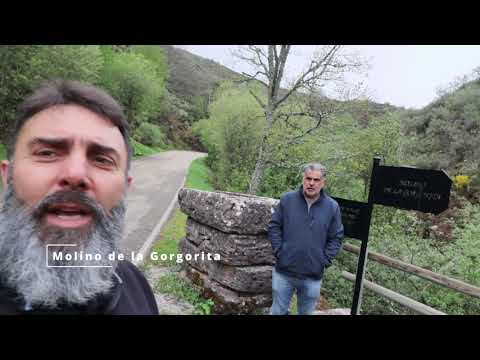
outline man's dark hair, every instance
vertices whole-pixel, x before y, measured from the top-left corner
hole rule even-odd
[[[24,124],[33,116],[37,113],[56,105],[76,105],[81,106],[109,120],[118,128],[121,133],[125,143],[127,151],[127,170],[130,169],[132,150],[129,141],[129,137],[130,129],[121,105],[111,97],[108,93],[101,89],[92,85],[70,80],[55,80],[45,82],[19,105],[17,111],[14,130],[11,139],[7,147],[7,155],[9,159],[13,156],[18,136]]]

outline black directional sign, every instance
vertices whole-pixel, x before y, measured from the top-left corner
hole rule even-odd
[[[452,181],[444,171],[438,170],[430,170],[406,167],[380,166],[380,157],[375,157],[373,162],[370,186],[367,203],[358,202],[334,197],[340,206],[345,236],[361,240],[361,244],[357,268],[351,312],[352,315],[358,315],[360,311],[365,273],[370,223],[374,204],[379,204],[409,210],[415,210],[437,214],[448,208]]]
[[[430,213],[437,214],[447,209],[449,204],[449,199],[452,181],[444,171],[438,170],[428,170],[409,167],[377,166],[372,179],[373,185],[373,203],[379,204],[407,210],[416,210]]]
[[[332,197],[338,202],[341,211],[342,221],[344,228],[344,235],[347,237],[356,239],[361,240],[366,240],[368,236],[368,232],[370,224],[370,220],[368,218],[368,203],[359,202],[335,197]]]

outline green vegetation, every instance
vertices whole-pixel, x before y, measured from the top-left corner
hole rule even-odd
[[[7,155],[6,153],[6,149],[4,145],[0,143],[0,160],[2,160],[6,159]]]
[[[468,205],[457,215],[464,220],[457,220],[451,241],[447,241],[442,234],[432,234],[428,239],[417,235],[426,225],[417,219],[413,213],[392,209],[393,218],[389,221],[384,220],[377,208],[369,244],[371,251],[382,253],[392,257],[468,283],[476,286],[480,286],[480,272],[478,265],[480,240],[480,208]],[[477,299],[445,288],[409,274],[394,270],[377,263],[369,261],[366,278],[371,281],[433,307],[448,314],[479,314],[480,305]],[[350,307],[354,284],[340,277],[342,269],[355,274],[357,257],[344,251],[328,271],[323,285],[330,304],[340,307]],[[365,290],[362,308],[364,314],[409,314],[406,309],[377,295]],[[347,239],[347,242],[358,246],[360,242]]]
[[[0,102],[3,106],[0,110],[0,142],[6,143],[13,128],[13,121],[16,108],[24,98],[43,81],[60,78],[83,81],[103,88],[123,105],[127,118],[132,130],[132,137],[138,142],[153,148],[188,148],[189,144],[198,142],[191,135],[188,129],[191,122],[205,112],[205,97],[193,98],[189,95],[181,94],[182,99],[167,91],[166,86],[169,76],[169,64],[166,51],[163,47],[156,45],[36,45],[7,45],[0,47],[0,66],[5,75],[0,78]],[[148,149],[138,149],[137,156],[149,154]],[[172,126],[172,122],[181,122],[176,126]]]
[[[181,99],[192,100],[189,104],[184,104],[189,107],[196,106],[200,111],[202,107],[198,107],[199,97],[204,98],[208,98],[213,88],[222,81],[231,79],[238,78],[239,74],[219,64],[212,60],[203,58],[179,48],[167,45],[160,45],[168,56],[169,68],[169,89]],[[190,110],[186,108],[183,110]]]
[[[179,210],[176,210],[160,234],[160,240],[153,247],[151,251],[159,254],[178,254],[179,252],[178,246],[181,239],[185,237],[185,232],[187,216]],[[176,265],[176,257],[173,259],[168,258],[165,262],[160,259],[155,261],[151,260],[155,266],[164,266],[171,267]]]
[[[301,133],[308,125],[309,118],[289,118],[290,126],[282,126],[277,121],[269,138],[269,148],[273,149],[258,195],[278,198],[285,192],[297,188],[301,182],[301,164],[317,160],[328,167],[327,192],[335,196],[360,201],[367,200],[373,156],[380,156],[384,165],[399,165],[447,169],[455,181],[448,210],[437,216],[379,206],[374,207],[369,244],[371,250],[480,287],[480,271],[478,266],[480,243],[480,185],[478,132],[480,128],[480,80],[477,79],[442,97],[425,109],[414,111],[360,101],[344,104],[343,110],[327,120],[302,143],[286,144],[285,139]],[[227,83],[217,89],[208,109],[209,117],[201,120],[193,126],[194,131],[201,139],[209,154],[205,162],[213,171],[212,182],[217,190],[247,192],[258,149],[260,129],[264,126],[259,107],[251,94],[252,88]],[[400,271],[369,261],[367,266],[366,279],[449,314],[479,314],[480,310],[478,299],[453,291]],[[351,307],[354,284],[340,277],[343,270],[355,273],[358,258],[344,250],[326,272],[323,285],[323,293],[332,307]],[[410,311],[365,289],[362,314],[409,314]],[[359,245],[358,240],[346,239],[348,243]],[[293,107],[298,99],[293,99],[289,105]]]
[[[126,114],[131,127],[135,129],[142,123],[158,116],[161,111],[160,107],[164,89],[164,79],[159,77],[154,64],[142,55],[133,51],[117,53],[111,60],[105,63],[100,84],[105,88],[119,101],[124,105]]]
[[[480,152],[478,141],[480,131],[480,78],[463,86],[455,92],[446,95],[420,111],[409,113],[405,120],[406,124],[405,129],[410,141],[405,146],[408,153],[412,155],[412,161],[421,166],[446,169],[453,175],[478,175]]]
[[[210,315],[214,304],[211,299],[204,299],[201,295],[200,288],[181,278],[176,273],[171,273],[160,277],[153,291],[167,294],[171,294],[177,298],[188,302],[195,306],[193,314],[198,315]]]
[[[144,122],[137,128],[133,137],[139,142],[145,145],[152,147],[162,148],[166,148],[166,142],[165,135],[159,126],[146,122]]]
[[[222,190],[244,192],[248,189],[248,182],[255,165],[255,155],[260,139],[261,130],[263,125],[261,121],[261,110],[246,89],[237,88],[229,82],[220,87],[209,109],[210,117],[199,121],[193,126],[193,131],[200,136],[208,152],[207,164],[215,174],[214,181],[214,187]]]
[[[7,155],[6,154],[6,149],[4,145],[0,143],[0,160],[2,160],[6,159]],[[3,189],[3,183],[0,178],[0,194]]]
[[[206,162],[206,158],[200,158],[193,161],[189,169],[186,180],[186,187],[200,190],[209,191],[214,191],[213,187],[210,182],[211,176],[211,170],[207,167]]]
[[[156,154],[164,150],[160,148],[152,148],[148,146],[142,144],[138,142],[133,139],[129,139],[133,149],[133,158],[135,159],[140,157],[145,156]]]

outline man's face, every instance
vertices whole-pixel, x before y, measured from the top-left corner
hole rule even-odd
[[[61,105],[41,111],[28,120],[20,131],[15,148],[13,172],[11,176],[15,193],[25,204],[26,208],[34,208],[43,198],[56,193],[77,190],[96,202],[108,213],[121,201],[132,179],[127,174],[127,150],[119,129],[109,121],[85,108],[75,105]],[[93,217],[88,208],[74,202],[63,202],[54,206],[45,213],[40,220],[43,226],[65,229],[75,229],[87,227],[92,223]],[[1,163],[2,180],[6,188],[10,169],[8,160]]]
[[[321,171],[308,171],[304,174],[303,181],[303,187],[305,196],[311,198],[315,198],[319,195],[321,190],[325,185],[325,180],[322,175]]]
[[[79,249],[91,254],[99,254],[103,259],[116,250],[122,235],[125,213],[124,194],[131,181],[131,177],[127,176],[127,150],[120,131],[109,121],[84,108],[72,104],[47,109],[37,114],[26,122],[19,134],[12,163],[3,160],[0,168],[5,188],[4,203],[0,211],[0,257],[2,261],[1,273],[3,281],[22,295],[26,303],[40,304],[46,307],[55,307],[63,301],[69,304],[83,304],[101,293],[108,293],[114,284],[113,277],[115,262],[103,263],[104,267],[91,267],[88,261],[75,262],[81,267],[69,267],[70,263],[59,262],[60,267],[46,267],[51,254],[45,253],[45,244],[57,244],[53,249],[65,253]]]

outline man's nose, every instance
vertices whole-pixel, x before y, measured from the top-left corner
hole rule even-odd
[[[88,161],[84,155],[80,154],[71,154],[64,162],[64,166],[60,175],[60,186],[63,188],[69,188],[72,190],[81,190],[85,191],[91,189],[91,181],[89,178]]]

